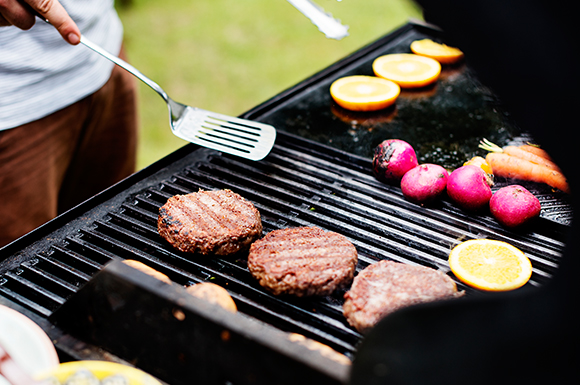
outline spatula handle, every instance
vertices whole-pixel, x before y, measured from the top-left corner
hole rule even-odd
[[[347,36],[348,36],[348,26],[342,25],[340,21],[334,18],[321,7],[312,0],[286,0],[303,14],[311,20],[313,24],[317,26],[321,32],[325,34],[327,38],[339,40]]]
[[[113,55],[101,47],[91,41],[83,35],[81,34],[80,43],[106,58],[122,68],[126,70],[153,89],[155,91],[168,103],[170,100],[166,92],[156,83],[147,77],[134,67],[128,63],[114,55]],[[36,17],[49,24],[52,24],[37,12],[33,11]]]
[[[130,64],[116,56],[111,54],[96,44],[92,42],[83,35],[81,35],[80,43],[101,55],[132,74],[136,77],[142,81],[154,90],[167,102],[169,101],[168,95],[166,93],[159,85],[147,77],[143,74],[137,69]]]

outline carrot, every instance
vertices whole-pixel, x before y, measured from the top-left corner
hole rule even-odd
[[[530,144],[527,144],[519,146],[522,150],[529,152],[546,159],[552,161],[552,159],[548,153],[543,149],[536,145]]]
[[[538,164],[560,172],[560,168],[552,161],[521,148],[521,146],[507,146],[503,148],[503,152],[509,155],[513,156],[530,161],[530,162]]]
[[[551,160],[545,151],[540,149],[540,148],[529,145],[515,146],[507,146],[502,148],[485,139],[480,142],[480,148],[490,151],[500,153],[505,153],[512,156],[530,161],[530,162],[547,167],[547,168],[561,172],[560,168]]]
[[[551,187],[556,188],[570,194],[570,191],[565,176],[560,172],[524,159],[519,158],[505,153],[491,152],[486,155],[486,160],[491,167],[495,176],[531,181],[535,182],[544,183]]]

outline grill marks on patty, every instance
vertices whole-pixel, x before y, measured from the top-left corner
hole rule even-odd
[[[228,255],[249,248],[248,269],[260,285],[276,295],[288,294],[300,297],[318,295],[327,295],[352,283],[350,290],[344,295],[343,313],[349,324],[364,333],[385,316],[401,308],[420,303],[461,296],[464,292],[458,292],[454,281],[445,274],[430,268],[389,261],[380,261],[368,266],[353,279],[358,259],[357,251],[353,244],[341,234],[323,230],[317,227],[299,227],[274,230],[261,239],[262,225],[260,214],[253,204],[231,190],[202,191],[172,197],[160,208],[158,220],[158,233],[180,251],[203,254]]]
[[[203,232],[227,233],[235,230],[239,227],[243,227],[245,224],[238,221],[248,222],[248,210],[243,213],[240,209],[245,208],[230,204],[230,195],[224,196],[220,194],[197,193],[188,195],[174,197],[175,201],[180,203],[173,205],[173,210],[169,218],[184,227],[184,232],[187,233],[189,229],[195,227],[198,231]],[[162,212],[167,213],[167,210],[162,208]]]
[[[292,294],[298,296],[327,295],[338,289],[348,285],[352,280],[358,257],[355,246],[343,236],[337,233],[325,231],[316,227],[299,227],[276,230],[272,231],[263,238],[252,244],[248,260],[248,268],[261,285],[277,295],[284,294]]]
[[[237,194],[229,190],[204,191],[200,190],[199,192],[171,197],[159,210],[158,225],[159,234],[180,251],[204,254],[229,255],[248,248],[251,243],[261,235],[262,227],[260,214],[253,204]]]

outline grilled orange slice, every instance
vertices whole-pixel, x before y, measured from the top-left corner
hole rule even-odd
[[[464,55],[460,49],[436,42],[430,39],[424,39],[420,40],[416,40],[411,43],[410,48],[412,52],[418,55],[425,56],[434,59],[443,64],[450,64],[455,63],[462,59]]]
[[[493,174],[493,171],[491,167],[483,157],[479,156],[474,156],[474,157],[464,163],[463,165],[476,165],[474,166],[480,167],[488,174]]]
[[[400,93],[400,87],[395,83],[391,81],[373,76],[356,75],[340,78],[331,84],[330,93],[335,102],[340,106],[346,109],[354,111],[376,111],[391,106],[396,100]]]
[[[467,161],[463,163],[464,167],[466,165],[473,165],[482,168],[482,169],[486,174],[487,182],[489,186],[493,186],[494,184],[494,177],[492,168],[486,160],[486,159],[480,156],[474,156],[474,157]]]
[[[426,86],[435,82],[439,77],[441,70],[441,65],[437,60],[414,54],[409,54],[403,53],[401,54],[390,54],[381,56],[374,60],[372,67],[375,74],[379,77],[387,79],[397,83],[401,88],[417,88]]]
[[[522,251],[507,242],[489,239],[476,239],[463,242],[453,248],[449,256],[449,264],[452,271],[459,280],[472,287],[487,291],[506,291],[516,289],[527,283],[532,273],[532,266],[530,261]]]

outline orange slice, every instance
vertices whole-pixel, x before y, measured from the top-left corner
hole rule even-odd
[[[494,176],[492,168],[486,160],[486,159],[480,156],[475,156],[469,160],[464,163],[463,165],[473,165],[477,167],[480,167],[486,174],[487,183],[490,187],[494,185]]]
[[[463,165],[474,165],[481,168],[488,174],[493,174],[493,171],[486,159],[480,156],[475,156],[469,160],[464,163]]]
[[[463,58],[464,54],[460,49],[435,42],[430,39],[424,39],[420,40],[416,40],[411,43],[410,48],[413,53],[434,59],[444,64],[451,64],[457,62]]]
[[[354,111],[374,111],[386,108],[392,105],[400,94],[400,87],[394,82],[384,79],[371,76],[357,75],[339,78],[331,84],[330,93],[335,102],[340,106],[346,109]]]
[[[417,88],[426,86],[436,81],[440,75],[441,69],[440,63],[436,60],[423,56],[412,54],[390,54],[381,56],[374,60],[372,67],[375,74],[380,77],[396,82],[401,88]]]
[[[488,239],[477,239],[463,242],[452,249],[449,256],[449,264],[452,271],[459,280],[472,287],[487,291],[506,291],[516,289],[528,282],[532,273],[532,266],[530,261],[522,251],[506,242]]]

